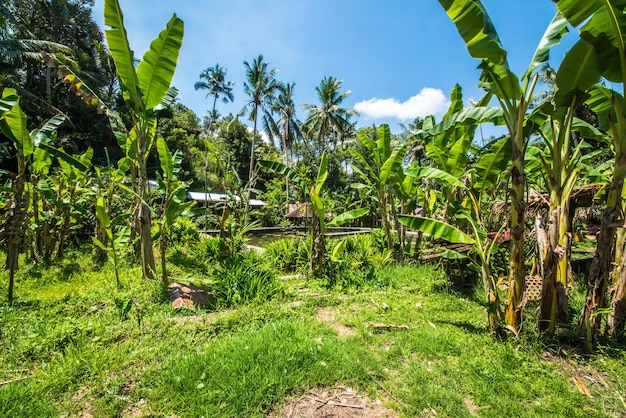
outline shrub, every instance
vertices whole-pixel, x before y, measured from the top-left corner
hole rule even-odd
[[[310,244],[308,239],[302,238],[285,238],[269,243],[265,248],[264,259],[269,267],[281,273],[303,273],[307,271],[310,255]]]
[[[256,252],[252,251],[246,253],[242,253],[232,258],[223,259],[213,268],[212,275],[213,282],[211,289],[213,295],[212,306],[216,309],[249,303],[256,300],[266,300],[275,295],[279,289],[279,284],[272,270],[263,264]]]
[[[169,236],[170,245],[177,245],[188,246],[196,243],[200,240],[200,236],[198,227],[191,219],[184,217],[178,217],[172,226]]]

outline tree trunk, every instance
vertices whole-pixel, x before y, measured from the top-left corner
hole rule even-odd
[[[509,263],[510,269],[508,294],[505,317],[506,323],[517,331],[521,321],[521,317],[523,306],[523,299],[525,288],[524,236],[525,223],[524,219],[525,205],[524,196],[525,184],[524,173],[523,138],[513,138],[512,145],[511,192],[511,242]],[[521,128],[518,136],[523,135]]]
[[[324,261],[326,248],[325,247],[325,237],[321,230],[320,220],[314,214],[311,220],[311,248],[310,271],[311,276],[320,280],[323,279],[324,273]]]
[[[541,221],[541,217],[538,216],[536,222],[537,243],[539,248],[539,262],[542,281],[542,288],[537,327],[538,331],[545,334],[550,335],[554,333],[557,315],[557,269],[558,261],[555,247],[558,240],[556,234],[558,226],[558,210],[554,209],[550,211],[550,219],[549,230],[547,234]]]
[[[28,192],[24,192],[24,181],[23,174],[18,174],[14,180],[12,198],[7,202],[5,216],[2,238],[5,243],[7,251],[6,264],[6,268],[9,272],[8,297],[8,301],[12,302],[13,298],[14,278],[19,266],[19,253],[20,255],[24,234],[24,223],[28,206],[29,197]]]
[[[571,257],[572,236],[569,204],[569,195],[566,201],[564,201],[559,209],[559,222],[558,245],[555,251],[558,258],[556,285],[557,296],[556,317],[557,321],[564,322],[569,322],[568,301],[567,288],[572,276]]]
[[[168,275],[166,264],[167,243],[165,231],[162,230],[159,239],[159,244],[160,256],[162,279],[163,284],[166,288],[169,284]]]
[[[493,336],[499,334],[501,331],[500,321],[501,317],[500,303],[490,264],[481,262],[481,271],[483,279],[486,297],[487,297],[487,314],[490,334]]]
[[[139,240],[143,277],[147,279],[156,279],[156,268],[152,242],[151,227],[151,212],[148,206],[149,198],[149,188],[147,175],[146,160],[149,149],[147,149],[148,141],[148,127],[144,126],[143,128],[138,130],[137,140],[138,144],[137,160],[138,164],[137,193],[139,198],[137,204],[137,225],[139,228]]]
[[[586,350],[591,351],[595,346],[599,335],[602,316],[598,314],[598,309],[606,308],[606,295],[611,267],[614,256],[616,228],[620,219],[622,190],[626,171],[626,153],[622,153],[616,162],[616,166],[613,177],[607,192],[607,202],[602,217],[596,252],[593,259],[588,280],[588,289],[585,304],[582,310],[577,330],[577,337],[584,343]]]
[[[398,256],[399,261],[402,262],[404,261],[404,255],[405,245],[402,232],[402,228],[398,218],[397,211],[394,199],[390,189],[389,192],[389,199],[391,202],[391,208],[392,216],[397,237],[398,237],[400,246],[400,250]]]
[[[623,337],[625,331],[626,317],[626,252],[624,252],[621,257],[621,261],[618,266],[619,272],[615,281],[616,283],[614,289],[612,301],[611,305],[612,311],[609,315],[608,320],[609,334],[615,338],[619,338]]]
[[[387,249],[393,252],[393,240],[391,234],[388,216],[387,212],[386,195],[385,190],[383,189],[378,191],[380,209],[381,211],[381,218],[383,225],[383,227],[387,244]]]

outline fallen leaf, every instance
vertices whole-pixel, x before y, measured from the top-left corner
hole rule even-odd
[[[581,379],[574,375],[573,379],[575,384],[580,392],[581,393],[586,396],[592,399],[594,398],[587,387]]]
[[[429,325],[434,329],[438,328],[437,327],[435,324],[429,321],[428,320]]]

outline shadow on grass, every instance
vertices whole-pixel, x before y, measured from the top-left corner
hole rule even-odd
[[[451,325],[455,327],[460,328],[472,334],[479,335],[489,335],[489,332],[487,328],[482,326],[477,326],[468,322],[464,321],[457,321],[439,320],[438,323]]]

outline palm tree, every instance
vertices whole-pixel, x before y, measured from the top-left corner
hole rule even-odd
[[[342,81],[332,77],[325,77],[315,89],[322,105],[317,105],[307,104],[303,106],[308,114],[307,119],[304,124],[304,128],[307,135],[317,141],[318,149],[320,154],[324,147],[324,139],[330,139],[335,149],[338,138],[345,138],[349,133],[353,131],[353,124],[348,120],[353,116],[358,116],[357,112],[353,110],[340,107],[341,102],[352,92],[348,90],[342,93],[341,92]]]
[[[216,104],[219,97],[223,95],[222,100],[225,103],[232,102],[234,99],[233,89],[234,81],[226,81],[227,70],[218,63],[213,67],[209,67],[201,72],[199,76],[201,81],[196,82],[194,86],[195,90],[207,90],[206,98],[213,95],[213,103],[212,110],[210,114],[211,120],[211,130],[213,129],[213,125],[216,121]]]
[[[280,144],[283,154],[283,163],[289,167],[289,152],[293,144],[303,137],[300,128],[301,124],[296,115],[296,107],[293,100],[293,91],[295,83],[287,84],[282,86],[280,93],[277,99],[271,106],[271,110],[279,116],[279,119],[271,124],[268,134],[272,140],[276,136],[280,138]],[[286,176],[286,203],[288,208],[289,196],[289,180]]]
[[[207,91],[206,98],[213,95],[213,104],[212,109],[209,115],[209,131],[213,134],[214,125],[217,121],[219,114],[216,109],[216,104],[219,97],[223,94],[222,102],[226,103],[234,101],[233,86],[235,82],[226,80],[227,71],[224,67],[220,67],[219,62],[213,67],[209,67],[202,71],[199,76],[201,81],[196,82],[194,86],[195,90],[203,89]],[[208,208],[208,159],[209,147],[205,143],[205,208]],[[205,215],[205,229],[207,229],[208,218]]]
[[[292,144],[302,138],[302,133],[300,127],[301,123],[298,119],[296,113],[296,107],[293,100],[293,91],[295,83],[283,85],[276,101],[272,103],[270,107],[273,113],[277,114],[280,118],[276,121],[272,120],[268,134],[271,140],[278,136],[280,140],[280,145],[283,153],[284,163],[288,165],[288,155],[291,148]]]
[[[259,56],[250,63],[243,61],[246,68],[246,76],[247,80],[244,84],[244,93],[249,96],[249,100],[240,111],[239,116],[249,112],[249,120],[253,122],[253,132],[250,155],[249,182],[252,182],[253,176],[255,169],[255,142],[257,131],[258,113],[262,112],[262,120],[265,131],[269,133],[273,123],[271,106],[282,87],[281,83],[274,78],[279,69],[278,68],[268,69],[268,63],[264,61],[263,55],[259,53]]]

